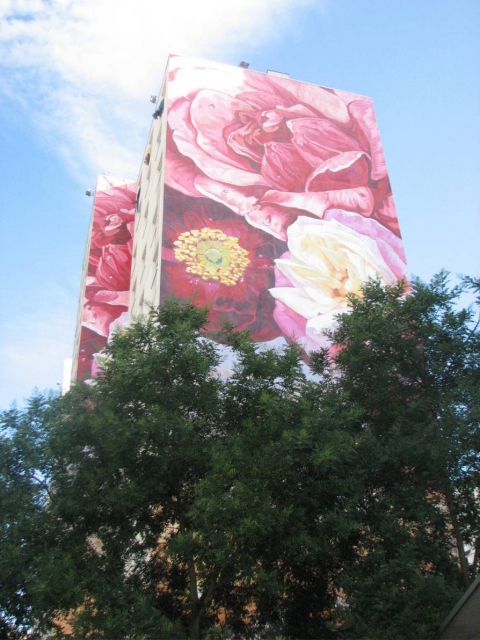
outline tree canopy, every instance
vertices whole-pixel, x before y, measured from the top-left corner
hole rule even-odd
[[[480,372],[480,336],[475,308],[459,309],[459,297],[468,289],[479,292],[479,282],[469,278],[451,289],[443,272],[428,285],[415,280],[409,292],[403,282],[388,288],[373,280],[364,286],[362,298],[350,298],[350,313],[342,315],[330,336],[332,348],[310,355],[308,368],[296,343],[279,348],[255,345],[247,335],[227,327],[212,340],[206,336],[207,310],[170,300],[113,337],[102,361],[102,374],[93,385],[79,383],[63,397],[34,395],[25,408],[3,412],[0,446],[0,637],[49,634],[112,638],[412,638],[433,638],[440,623],[479,570]]]

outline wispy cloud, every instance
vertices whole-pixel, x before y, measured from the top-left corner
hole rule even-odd
[[[92,173],[106,170],[134,174],[138,171],[139,156],[146,134],[149,95],[159,88],[168,52],[209,57],[224,60],[242,46],[250,50],[267,41],[280,36],[294,26],[296,13],[314,0],[177,0],[168,4],[151,0],[46,0],[0,0],[0,63],[4,70],[3,92],[19,101],[75,171],[88,168]]]
[[[327,0],[177,0],[168,3],[155,0],[0,0],[0,96],[15,107],[41,134],[47,145],[63,158],[72,174],[83,184],[94,179],[96,173],[109,172],[135,176],[138,170],[152,112],[148,99],[160,86],[168,53],[192,55],[223,61],[234,60],[239,51],[250,51],[295,29],[304,7],[323,5]],[[41,296],[30,290],[32,313],[4,319],[0,333],[0,356],[5,377],[1,382],[0,407],[6,407],[12,399],[28,396],[34,386],[53,389],[61,380],[63,359],[72,353],[77,292],[67,293],[46,282]]]

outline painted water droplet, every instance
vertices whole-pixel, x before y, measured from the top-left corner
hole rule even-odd
[[[90,320],[89,319],[90,323],[96,323],[97,319],[96,315],[95,317],[94,315]]]
[[[210,104],[209,107],[210,110],[215,110],[215,106],[214,104]]]
[[[268,217],[264,219],[264,223],[267,227],[268,226],[271,224],[271,219],[272,218]]]
[[[226,189],[222,189],[221,193],[224,195],[226,195],[228,192],[228,190]]]

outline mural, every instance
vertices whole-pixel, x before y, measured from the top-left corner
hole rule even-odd
[[[137,183],[114,177],[99,176],[96,188],[88,260],[81,324],[81,328],[77,375],[77,380],[88,380],[98,373],[97,355],[107,343],[109,335],[117,328],[126,322],[128,310],[136,195]]]
[[[371,276],[378,276],[387,284],[409,276],[382,148],[371,99],[356,95],[237,68],[172,56],[169,62],[161,300],[174,293],[211,306],[210,325],[212,332],[227,321],[241,329],[248,328],[256,341],[268,341],[282,336],[287,340],[298,340],[307,351],[325,345],[324,330],[332,325],[335,315],[347,309],[346,295],[359,293],[362,282]]]

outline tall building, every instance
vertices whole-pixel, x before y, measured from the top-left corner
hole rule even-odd
[[[372,100],[368,98],[289,79],[286,74],[271,72],[264,73],[180,56],[170,56],[155,110],[136,186],[127,182],[109,187],[97,186],[93,216],[100,196],[104,206],[113,197],[111,209],[118,208],[115,224],[100,223],[102,247],[88,266],[79,313],[80,322],[73,373],[84,380],[95,373],[96,350],[127,314],[134,318],[171,295],[210,306],[209,327],[213,332],[227,321],[240,329],[248,329],[256,341],[297,341],[308,351],[325,345],[324,331],[332,325],[335,315],[347,309],[347,295],[359,293],[362,283],[373,275],[388,284],[409,276]],[[128,196],[130,207],[118,204],[119,191]],[[131,246],[131,271],[127,274],[127,253]],[[110,270],[107,280],[103,275],[107,263]]]
[[[113,176],[98,176],[95,191],[87,193],[94,196],[91,218],[83,267],[80,297],[77,319],[72,370],[72,380],[80,379],[85,380],[95,376],[98,364],[97,357],[107,343],[108,337],[114,330],[127,322],[130,296],[130,279],[135,219],[135,207],[137,188],[136,182]],[[63,388],[69,388],[64,379]]]

